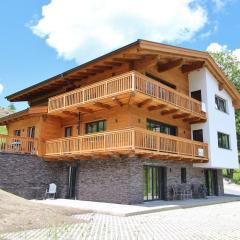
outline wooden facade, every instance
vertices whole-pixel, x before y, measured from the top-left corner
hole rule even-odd
[[[231,92],[237,106],[238,96],[234,89],[223,78],[216,67],[205,53],[189,50],[169,48],[169,46],[152,44],[150,49],[150,43],[141,41],[133,44],[62,74],[40,84],[7,97],[12,101],[28,100],[30,106],[29,111],[0,119],[1,125],[7,125],[9,136],[1,136],[1,146],[0,151],[26,152],[42,156],[48,160],[75,159],[87,159],[101,155],[108,157],[114,154],[127,154],[131,156],[149,156],[154,158],[180,160],[198,162],[208,161],[208,148],[206,143],[192,141],[191,124],[206,121],[207,117],[206,113],[202,111],[202,102],[189,97],[189,89],[188,72],[205,67],[209,68],[214,75],[218,75],[219,84],[225,84],[227,91]],[[149,119],[158,122],[172,126],[176,129],[176,137],[163,133],[150,131],[147,126]],[[94,122],[103,120],[105,125],[101,132],[89,133],[86,130],[88,123]],[[34,136],[29,136],[30,127],[35,127]],[[18,142],[17,147],[12,147],[12,142]],[[16,136],[16,130],[20,130],[21,136]],[[25,147],[21,146],[23,142],[27,142]],[[34,148],[32,142],[34,138]]]

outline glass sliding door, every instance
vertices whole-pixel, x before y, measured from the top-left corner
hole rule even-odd
[[[218,187],[217,174],[217,170],[212,170],[213,169],[209,170],[205,170],[205,178],[207,191],[207,195],[210,196],[214,196],[218,195]]]
[[[165,168],[163,167],[159,167],[145,166],[144,169],[144,200],[146,201],[153,200],[157,200],[164,199],[165,181]]]

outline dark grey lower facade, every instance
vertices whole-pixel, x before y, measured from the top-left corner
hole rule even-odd
[[[124,158],[98,159],[75,161],[71,162],[65,161],[54,161],[48,162],[36,156],[15,154],[5,154],[3,152],[0,156],[0,188],[26,198],[31,199],[42,199],[49,183],[53,182],[57,184],[57,198],[63,198],[74,197],[80,200],[96,201],[116,203],[129,204],[140,203],[146,200],[146,172],[155,173],[156,171],[161,183],[158,187],[164,191],[156,197],[166,200],[171,200],[173,196],[172,188],[181,184],[190,189],[194,185],[206,185],[209,189],[209,194],[224,195],[223,187],[222,170],[211,170],[211,171],[200,168],[194,168],[191,163],[186,163],[177,161],[155,160],[140,158]],[[75,169],[73,180],[70,171],[70,167]],[[216,183],[212,184],[212,178]],[[181,169],[185,169],[183,173]],[[185,172],[185,176],[181,175]],[[155,170],[160,169],[160,171]]]

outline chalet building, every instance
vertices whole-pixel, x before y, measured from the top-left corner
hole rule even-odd
[[[238,168],[237,147],[234,110],[240,108],[240,95],[233,85],[225,76],[208,53],[199,51],[171,46],[143,40],[139,40],[131,44],[6,97],[10,102],[28,101],[29,108],[0,119],[0,124],[8,127],[8,135],[1,135],[0,144],[0,188],[27,198],[42,198],[49,183],[57,183],[57,197],[130,204],[156,199],[171,200],[179,186],[186,191],[191,189],[194,197],[201,197],[201,189],[207,189],[207,195],[223,195],[222,168]]]

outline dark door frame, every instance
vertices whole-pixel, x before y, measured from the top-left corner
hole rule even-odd
[[[76,178],[77,172],[77,168],[76,164],[75,166],[70,165],[68,168],[68,189],[67,198],[70,199],[75,199],[76,197]]]
[[[205,169],[205,179],[207,191],[207,195],[210,196],[217,196],[219,195],[218,186],[218,177],[217,170],[215,169]],[[210,189],[210,185],[214,185],[212,186],[211,187],[213,187],[213,193],[210,193]],[[209,182],[210,178],[209,174],[211,174],[211,179],[212,183]]]
[[[152,176],[150,185],[151,183],[152,194],[151,192],[152,196],[151,199],[148,199],[148,188],[147,191],[147,199],[145,199],[145,188],[144,191],[144,201],[164,200],[166,199],[166,178],[167,180],[166,175],[167,174],[166,167],[161,166],[157,166],[145,165],[144,168],[144,180],[143,178],[144,183],[144,187],[149,185],[147,183],[146,185],[145,170],[146,168],[151,169],[151,170],[153,174],[153,169],[157,169],[158,180],[158,184],[157,184],[159,188],[158,190],[159,192],[159,197],[157,198],[155,198],[154,193],[154,177]],[[148,180],[148,175],[147,177],[147,182]]]

